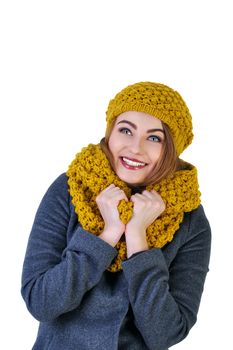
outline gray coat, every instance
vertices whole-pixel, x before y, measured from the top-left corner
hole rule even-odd
[[[175,235],[173,241],[161,249],[156,248],[136,254],[124,262],[122,271],[113,274],[106,270],[117,253],[115,249],[96,236],[83,230],[80,225],[69,195],[66,175],[62,174],[48,189],[38,209],[29,239],[22,274],[22,295],[31,314],[40,322],[38,334],[33,350],[115,350],[119,349],[134,350],[164,350],[185,338],[196,320],[198,310],[209,263],[211,235],[210,228],[202,207],[186,214],[180,228]]]

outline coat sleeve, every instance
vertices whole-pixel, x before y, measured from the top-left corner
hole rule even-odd
[[[81,302],[84,294],[99,282],[105,269],[109,266],[112,260],[116,255],[116,250],[96,236],[85,231],[79,226],[75,229],[71,238],[67,245],[67,232],[70,222],[70,197],[68,193],[67,183],[67,179],[65,175],[61,175],[50,187],[42,200],[37,212],[28,242],[23,268],[21,293],[31,314],[40,321],[50,321],[62,314],[77,308]]]
[[[129,296],[135,319],[135,323],[143,337],[149,349],[158,350],[166,349],[171,346],[179,342],[186,337],[189,331],[196,321],[198,311],[206,275],[208,271],[210,253],[211,237],[211,233],[210,228],[202,207],[200,207],[190,214],[189,232],[187,234],[187,239],[183,245],[179,248],[175,258],[168,269],[162,250],[157,248],[137,254],[127,261],[123,263],[123,268],[128,284],[128,288]]]

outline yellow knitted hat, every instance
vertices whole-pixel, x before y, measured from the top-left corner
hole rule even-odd
[[[115,96],[115,98],[110,101],[108,107],[106,114],[107,128],[111,125],[115,118],[125,111],[135,111],[147,113],[159,119],[166,124],[167,124],[171,131],[178,156],[180,155],[187,146],[191,144],[193,138],[192,127],[192,117],[186,104],[178,92],[163,84],[150,82],[139,82],[125,88]]]

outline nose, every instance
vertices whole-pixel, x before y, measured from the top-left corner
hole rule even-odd
[[[132,138],[130,143],[129,145],[129,149],[132,153],[133,154],[143,154],[144,151],[143,142],[141,139],[142,138],[138,138],[134,137],[135,138]]]

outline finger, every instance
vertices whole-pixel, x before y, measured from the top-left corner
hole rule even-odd
[[[133,197],[132,195],[130,199],[134,204],[135,202],[140,200],[141,201],[145,199],[142,194],[136,193],[138,194],[134,194]]]
[[[142,196],[143,195],[147,197],[150,197],[151,195],[151,193],[149,191],[145,190],[142,192]]]
[[[110,185],[103,190],[102,193],[112,193],[110,194],[117,193],[118,191],[122,191],[121,189],[113,184]]]
[[[128,198],[124,192],[123,190],[123,199],[127,202],[130,200]]]
[[[148,197],[153,198],[161,198],[161,197],[158,192],[157,192],[154,190],[152,190],[151,192],[147,191],[146,195],[147,193]]]
[[[142,197],[142,194],[137,193],[133,195],[132,194],[131,199],[139,198]]]
[[[144,199],[148,199],[153,200],[155,198],[155,194],[150,192],[146,190],[142,192],[142,195]]]
[[[118,191],[117,190],[115,194],[117,197],[118,195],[120,199],[123,199],[128,202],[128,199],[124,191],[120,189]]]
[[[111,187],[110,188],[111,184],[108,188],[108,193],[107,191],[108,195],[109,195],[118,199],[125,199],[123,200],[128,201],[128,199],[124,191],[118,187],[114,185]]]
[[[103,189],[101,193],[106,192],[109,190],[114,188],[115,186],[116,185],[112,184]]]
[[[158,195],[160,194],[153,189],[150,193],[153,193],[154,195]]]

